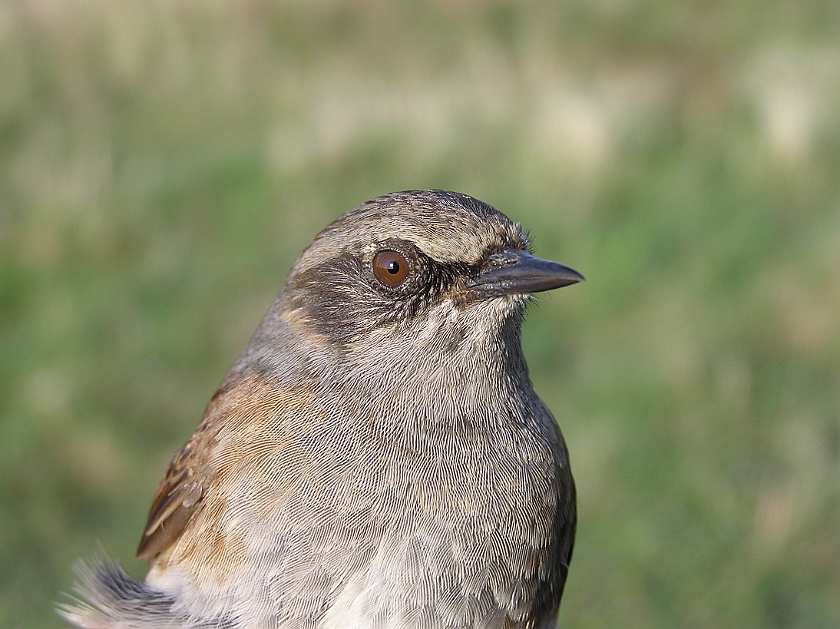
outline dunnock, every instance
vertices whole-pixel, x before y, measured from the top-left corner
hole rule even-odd
[[[145,582],[135,581],[106,560],[80,568],[79,601],[61,607],[64,617],[80,627],[133,629],[228,628],[233,629],[296,628],[544,628],[553,626],[571,558],[576,522],[575,490],[563,438],[549,410],[533,391],[519,338],[528,296],[583,280],[575,270],[532,256],[524,229],[488,205],[463,194],[428,189],[385,195],[350,211],[323,230],[298,258],[284,287],[240,357],[212,399],[196,432],[172,461],[154,499],[137,555],[151,563]]]

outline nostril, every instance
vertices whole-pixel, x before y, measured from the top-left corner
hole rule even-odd
[[[505,249],[489,256],[484,266],[487,269],[503,268],[518,263],[521,259],[517,250],[513,249]]]

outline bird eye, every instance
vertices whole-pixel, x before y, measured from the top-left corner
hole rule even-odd
[[[372,263],[374,276],[384,285],[391,288],[396,288],[403,284],[406,280],[409,274],[409,266],[404,256],[396,251],[392,250],[382,250],[375,255]]]

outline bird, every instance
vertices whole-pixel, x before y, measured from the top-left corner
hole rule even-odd
[[[565,441],[552,414],[534,391],[520,341],[524,310],[535,293],[583,282],[583,275],[568,267],[533,255],[526,230],[489,205],[468,195],[440,190],[414,190],[384,195],[351,209],[320,232],[294,263],[286,282],[244,350],[212,398],[196,431],[172,460],[154,498],[136,556],[150,562],[146,579],[137,581],[104,555],[77,566],[76,594],[58,608],[65,620],[84,629],[374,629],[544,629],[554,626],[571,559],[576,529],[576,492]]]

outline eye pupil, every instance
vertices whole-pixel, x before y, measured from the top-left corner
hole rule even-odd
[[[400,286],[408,279],[409,273],[409,266],[405,257],[399,252],[392,250],[382,250],[375,254],[372,263],[373,274],[380,283],[390,288],[396,288]]]

